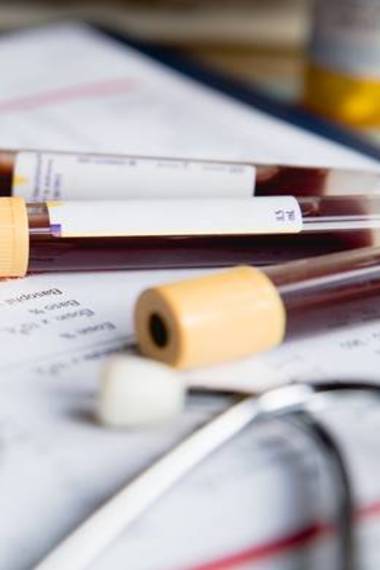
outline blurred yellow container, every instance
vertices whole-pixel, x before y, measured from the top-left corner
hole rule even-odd
[[[309,61],[305,75],[304,103],[311,110],[350,125],[374,127],[380,126],[380,0],[315,0],[314,16]]]

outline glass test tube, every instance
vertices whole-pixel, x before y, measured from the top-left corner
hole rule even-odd
[[[26,272],[55,271],[220,266],[234,265],[244,263],[264,265],[292,259],[372,245],[380,242],[380,196],[350,197],[301,198],[280,196],[276,197],[257,197],[246,200],[220,199],[200,200],[163,200],[95,201],[51,202],[26,204],[22,198],[0,198],[0,277],[23,276]]]
[[[175,159],[166,157],[150,157],[26,150],[14,151],[0,150],[0,196],[22,196],[27,202],[53,200],[101,200],[135,198],[139,199],[169,197],[177,198],[248,197],[254,195],[326,195],[380,192],[380,172],[369,171],[263,164],[250,162],[185,159]]]
[[[243,266],[206,276],[181,281],[147,290],[138,298],[135,314],[135,327],[139,347],[143,354],[180,368],[190,368],[209,365],[254,354],[274,347],[302,326],[302,332],[315,330],[315,319],[308,319],[307,310],[322,307],[335,307],[356,299],[362,299],[380,294],[380,247],[374,248],[369,247],[292,262],[259,270],[253,267]]]
[[[220,266],[242,263],[267,264],[297,258],[370,245],[379,244],[380,212],[380,197],[351,197],[301,198],[285,197],[253,198],[249,201],[228,199],[208,200],[179,200],[87,202],[52,202],[27,204],[20,198],[0,198],[0,208],[4,218],[0,225],[14,247],[19,239],[16,255],[24,251],[22,269],[4,275],[15,276],[31,271],[84,270],[140,268]]]

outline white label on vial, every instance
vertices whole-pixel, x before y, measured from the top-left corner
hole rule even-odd
[[[311,48],[313,60],[321,66],[344,72],[375,78],[380,78],[380,0],[317,0],[316,5],[314,31]]]
[[[302,228],[302,214],[296,198],[284,196],[285,197],[258,197],[247,200],[234,199],[184,200],[156,200],[148,201],[138,200],[107,202],[102,201],[89,203],[80,201],[72,202],[48,202],[51,229],[55,235],[63,237],[128,236],[156,236],[225,235],[262,234],[273,233],[299,233]]]
[[[241,198],[251,197],[254,193],[255,183],[255,169],[252,165],[205,161],[129,157],[63,153],[23,151],[17,154],[13,187],[13,194],[24,198],[28,201],[69,200],[83,200],[141,199],[162,198],[166,197],[185,198],[193,197],[200,198],[222,197]]]

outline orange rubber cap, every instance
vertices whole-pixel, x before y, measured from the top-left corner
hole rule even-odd
[[[284,336],[286,316],[282,300],[276,288],[269,278],[258,269],[243,266],[226,271],[157,287],[146,290],[138,299],[135,311],[135,330],[140,351],[145,355],[179,368],[190,368],[204,366],[250,355],[273,347],[281,342]]]
[[[11,197],[9,198],[0,198],[0,277],[18,277],[25,276],[28,267],[29,253],[29,234],[28,219],[25,200],[19,197]]]

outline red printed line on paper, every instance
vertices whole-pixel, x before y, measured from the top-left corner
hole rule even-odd
[[[110,96],[128,92],[136,85],[136,81],[130,78],[116,78],[84,84],[79,84],[51,90],[11,99],[0,100],[0,113],[29,110],[51,105],[68,102],[75,100],[100,97],[103,96]]]
[[[243,564],[260,562],[268,558],[285,554],[292,550],[306,546],[311,542],[325,535],[331,535],[334,531],[333,525],[316,523],[287,536],[260,545],[256,545],[215,560],[191,567],[187,570],[231,570]],[[356,522],[363,522],[380,515],[380,501],[359,508],[355,515]]]

